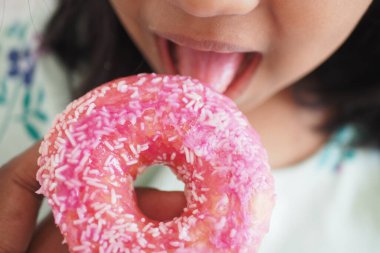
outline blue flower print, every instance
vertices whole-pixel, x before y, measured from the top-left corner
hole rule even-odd
[[[22,81],[25,86],[30,86],[32,82],[36,63],[36,59],[35,58],[31,53],[29,48],[25,49],[19,50],[13,49],[9,52],[8,57],[10,65],[10,68],[8,72],[9,77],[17,78],[17,77],[21,78]]]
[[[40,139],[42,136],[38,124],[44,123],[48,122],[48,116],[43,109],[43,106],[45,98],[45,91],[40,85],[34,84],[34,74],[36,69],[37,59],[37,55],[30,46],[25,47],[15,48],[10,48],[6,55],[8,61],[5,78],[0,84],[0,105],[5,106],[7,109],[4,116],[4,120],[0,119],[0,142],[2,141],[9,127],[14,120],[21,122],[26,132],[31,139],[36,140]],[[21,112],[16,112],[17,108],[16,104],[21,103]]]

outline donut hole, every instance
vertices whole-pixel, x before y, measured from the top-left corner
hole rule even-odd
[[[155,165],[147,167],[140,175],[138,175],[134,183],[137,199],[137,203],[142,213],[152,220],[161,221],[167,221],[180,216],[186,206],[186,199],[184,193],[185,185],[182,181],[178,180],[176,176],[169,167],[162,165]]]

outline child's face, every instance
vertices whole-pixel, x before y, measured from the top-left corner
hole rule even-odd
[[[350,34],[373,0],[216,0],[111,0],[114,8],[126,29],[155,71],[161,73],[179,72],[183,74],[190,74],[198,78],[205,77],[209,80],[221,80],[222,73],[229,72],[225,80],[233,80],[227,82],[227,94],[235,100],[243,111],[252,110],[259,104],[273,96],[313,70],[339,47]],[[173,57],[173,53],[166,57],[162,46],[167,42],[167,37],[182,45],[172,47],[177,54],[177,61]],[[242,70],[245,76],[240,83],[235,80],[241,75]],[[192,62],[205,62],[207,59],[209,63],[204,66]],[[214,54],[201,52],[205,50],[219,52]],[[247,57],[250,51],[254,53],[252,58]],[[230,52],[223,56],[221,52]],[[255,60],[259,64],[255,68]],[[172,62],[175,66],[170,68]]]

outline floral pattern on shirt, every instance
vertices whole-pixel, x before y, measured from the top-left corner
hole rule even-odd
[[[37,53],[37,38],[36,34],[30,35],[26,33],[28,24],[14,23],[5,30],[3,36],[2,41],[14,41],[17,43],[11,43],[7,48],[7,42],[4,47],[0,47],[0,53],[6,58],[0,60],[5,60],[5,73],[0,82],[0,107],[6,108],[4,115],[0,115],[2,118],[0,121],[0,142],[14,121],[18,121],[23,125],[26,132],[32,140],[39,140],[43,135],[35,124],[48,121],[48,114],[43,110],[43,106],[45,99],[45,92],[42,85],[35,84],[34,75],[36,70],[38,54]],[[21,110],[16,112],[17,103],[21,103]],[[29,36],[33,39],[28,40]]]
[[[333,135],[328,143],[324,146],[319,159],[319,166],[322,168],[332,168],[337,173],[342,172],[344,165],[345,161],[353,159],[355,156],[355,149],[352,144],[354,140],[358,134],[353,126],[347,125],[337,130]]]

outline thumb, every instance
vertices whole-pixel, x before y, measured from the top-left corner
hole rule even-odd
[[[138,206],[145,215],[154,220],[161,221],[167,221],[179,216],[180,216],[183,210],[187,203],[183,192],[179,191],[160,191],[155,189],[149,188],[137,188],[136,190]]]

